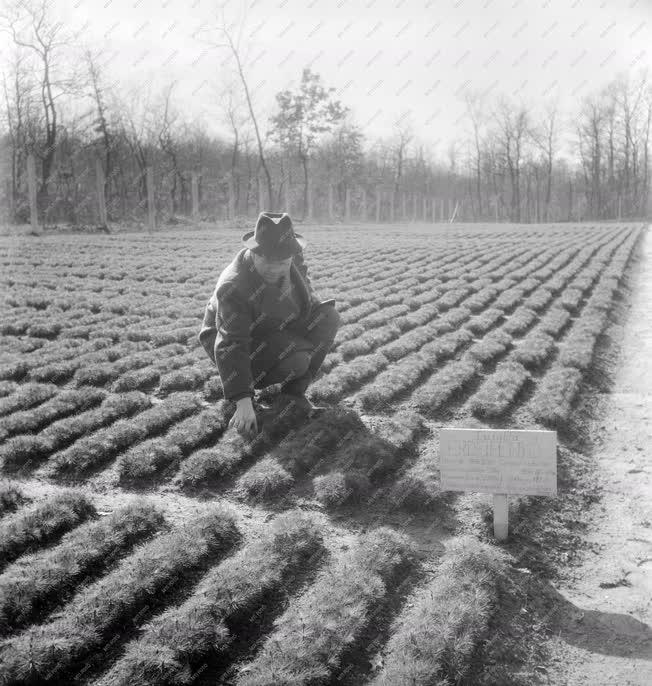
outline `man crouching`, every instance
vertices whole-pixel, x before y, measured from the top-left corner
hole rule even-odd
[[[206,306],[199,340],[218,370],[225,399],[236,402],[236,411],[229,423],[242,435],[253,436],[258,430],[253,404],[254,390],[281,383],[281,392],[313,415],[326,408],[314,406],[305,396],[308,385],[312,382],[332,345],[341,321],[333,299],[321,301],[313,290],[303,258],[303,248],[308,244],[303,236],[294,232],[292,221],[287,213],[261,212],[254,230],[243,234],[242,241],[244,246],[220,275],[213,294]]]

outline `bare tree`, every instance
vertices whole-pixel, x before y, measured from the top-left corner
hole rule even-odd
[[[616,85],[617,100],[621,110],[622,123],[624,140],[623,145],[623,195],[628,208],[632,203],[632,185],[635,175],[636,158],[634,153],[635,145],[635,120],[643,94],[643,89],[634,83],[633,87],[628,76],[620,79]]]
[[[645,93],[645,112],[643,132],[643,169],[642,188],[639,205],[637,209],[637,216],[643,216],[646,214],[648,206],[650,190],[650,138],[652,122],[652,84],[648,84]]]
[[[621,73],[600,91],[586,99],[580,114],[581,128],[578,132],[578,143],[584,138],[584,148],[580,154],[586,169],[586,149],[592,151],[590,184],[587,189],[589,204],[599,189],[603,207],[600,216],[641,216],[646,212],[649,193],[649,139],[651,120],[650,104],[652,87],[648,68],[643,68],[634,79],[630,74]],[[596,141],[596,125],[591,130],[591,119],[600,119],[600,138]],[[587,140],[592,140],[593,147],[589,148]]]
[[[58,114],[56,100],[64,94],[78,90],[82,83],[78,74],[67,74],[62,64],[62,58],[65,51],[75,39],[66,29],[52,17],[49,0],[14,0],[5,4],[2,16],[2,29],[10,35],[15,45],[23,48],[34,57],[39,75],[39,81],[43,136],[35,150],[41,161],[40,185],[38,194],[41,210],[46,208],[48,195],[47,186],[53,169],[58,135]]]
[[[618,161],[618,101],[616,82],[611,82],[603,89],[603,93],[605,104],[606,128],[606,152],[607,156],[606,187],[606,191],[608,199],[608,211],[611,217],[617,216],[617,205],[619,194],[616,175],[616,168]]]
[[[446,153],[448,160],[447,172],[446,176],[447,180],[447,188],[446,195],[450,201],[456,200],[455,195],[456,182],[458,175],[458,167],[460,155],[460,150],[462,147],[462,143],[458,138],[454,139],[448,144]]]
[[[639,216],[643,209],[642,200],[644,194],[643,190],[646,171],[640,168],[645,166],[647,142],[649,135],[649,101],[647,97],[650,89],[650,77],[648,68],[643,68],[634,79],[630,89],[625,85],[629,81],[624,81],[622,105],[625,134],[625,148],[631,159],[631,171],[628,165],[625,179],[625,188],[628,209],[631,215]],[[631,95],[626,94],[631,89]]]
[[[464,98],[467,115],[471,123],[472,144],[473,154],[470,158],[472,170],[475,181],[475,193],[477,204],[477,216],[482,218],[484,208],[482,188],[483,142],[484,112],[486,111],[485,96],[482,92],[468,89],[464,92]]]
[[[220,6],[221,16],[216,25],[207,30],[202,31],[207,41],[212,47],[220,48],[226,48],[235,61],[237,72],[243,87],[250,117],[254,128],[258,149],[259,160],[267,181],[268,203],[272,204],[273,198],[272,179],[265,156],[263,139],[254,110],[253,103],[241,56],[240,46],[243,32],[245,26],[246,4],[244,6],[245,13],[241,22],[237,38],[234,40],[232,32],[227,23],[224,13],[224,4]],[[210,37],[212,32],[223,35],[225,43]]]
[[[26,222],[28,218],[28,209],[26,183],[24,178],[27,154],[34,149],[38,138],[39,122],[38,104],[34,98],[34,83],[24,55],[16,49],[11,63],[3,75],[4,115],[9,138],[10,152],[10,172],[11,176],[8,193],[12,221]]]
[[[151,164],[156,140],[153,110],[149,88],[145,87],[136,89],[125,97],[118,106],[120,111],[122,134],[125,141],[138,168],[138,181],[137,185],[140,203],[144,203],[147,197],[146,174],[147,167]]]
[[[587,209],[590,217],[595,218],[602,218],[602,186],[601,182],[605,129],[605,125],[607,118],[606,108],[602,98],[600,94],[588,96],[583,100],[577,126],[577,135],[578,147],[586,190]]]
[[[506,167],[509,175],[511,189],[510,216],[511,221],[516,222],[521,221],[521,166],[530,128],[528,112],[524,105],[515,106],[502,95],[491,115],[497,126],[496,133],[502,160]]]
[[[393,190],[394,196],[394,202],[397,203],[399,194],[401,189],[407,151],[407,147],[413,138],[413,125],[405,113],[395,121],[394,125],[396,132],[393,143],[395,159],[394,186]]]
[[[246,106],[238,95],[236,83],[230,82],[222,86],[218,98],[222,112],[223,119],[232,132],[233,140],[231,147],[230,162],[230,179],[232,191],[234,195],[233,202],[236,214],[241,202],[241,177],[240,173],[241,139],[247,118],[242,111]]]
[[[541,154],[543,159],[545,174],[545,195],[544,200],[545,204],[544,221],[549,221],[552,196],[553,165],[558,143],[558,101],[551,100],[546,103],[541,120],[531,128],[530,135],[534,144]],[[539,189],[538,168],[534,168],[534,172],[537,178],[536,184],[537,194],[537,207],[538,209],[538,193]],[[537,208],[537,222],[541,219]]]
[[[170,189],[171,211],[174,216],[180,211],[181,207],[187,204],[188,189],[186,181],[181,171],[179,161],[178,136],[179,114],[172,105],[171,98],[175,83],[173,82],[164,89],[162,100],[161,112],[158,118],[157,127],[157,136],[160,148],[168,161],[168,167],[165,171],[170,180]]]
[[[252,157],[255,152],[255,145],[254,141],[255,135],[250,131],[245,130],[241,138],[241,149],[243,157],[246,161],[247,171],[246,196],[245,201],[245,208],[248,209],[251,204],[258,208],[258,200],[254,193],[255,184],[254,181],[258,176],[258,167],[253,168]],[[254,152],[252,155],[252,149]]]
[[[104,176],[105,180],[104,192],[110,207],[113,185],[113,136],[108,119],[107,106],[104,88],[100,56],[98,52],[87,46],[83,53],[88,71],[90,89],[88,95],[92,99],[96,115],[92,123],[94,134],[93,144],[102,150]]]

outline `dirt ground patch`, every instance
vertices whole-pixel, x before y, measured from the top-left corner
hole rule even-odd
[[[607,377],[594,379],[602,392],[592,395],[599,403],[590,414],[596,418],[588,430],[593,442],[601,499],[587,514],[588,522],[582,563],[571,576],[556,584],[561,609],[552,628],[555,636],[550,643],[553,659],[543,683],[558,686],[600,685],[641,686],[652,684],[652,466],[650,459],[652,443],[652,319],[649,314],[652,301],[652,237],[648,229],[630,275],[631,300],[628,307],[620,304],[605,335],[616,341],[622,339],[620,346],[604,346],[606,358],[599,361],[598,368],[613,369],[610,382]]]

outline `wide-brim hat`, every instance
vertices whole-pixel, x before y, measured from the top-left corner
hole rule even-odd
[[[256,253],[275,258],[283,259],[301,251],[307,244],[306,239],[300,234],[294,232],[292,221],[288,213],[260,212],[255,229],[244,234],[242,240],[244,245]]]

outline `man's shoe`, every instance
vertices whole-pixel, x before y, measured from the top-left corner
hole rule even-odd
[[[256,389],[254,392],[254,400],[264,405],[269,405],[275,398],[278,393],[277,384],[273,384],[268,386],[261,389]]]
[[[258,413],[268,411],[270,408],[270,406],[266,404],[256,400],[254,400],[252,404],[255,412]]]
[[[288,402],[294,402],[299,407],[307,413],[309,417],[314,417],[329,409],[325,406],[314,405],[304,394],[296,394],[284,393],[282,395],[288,398]]]

